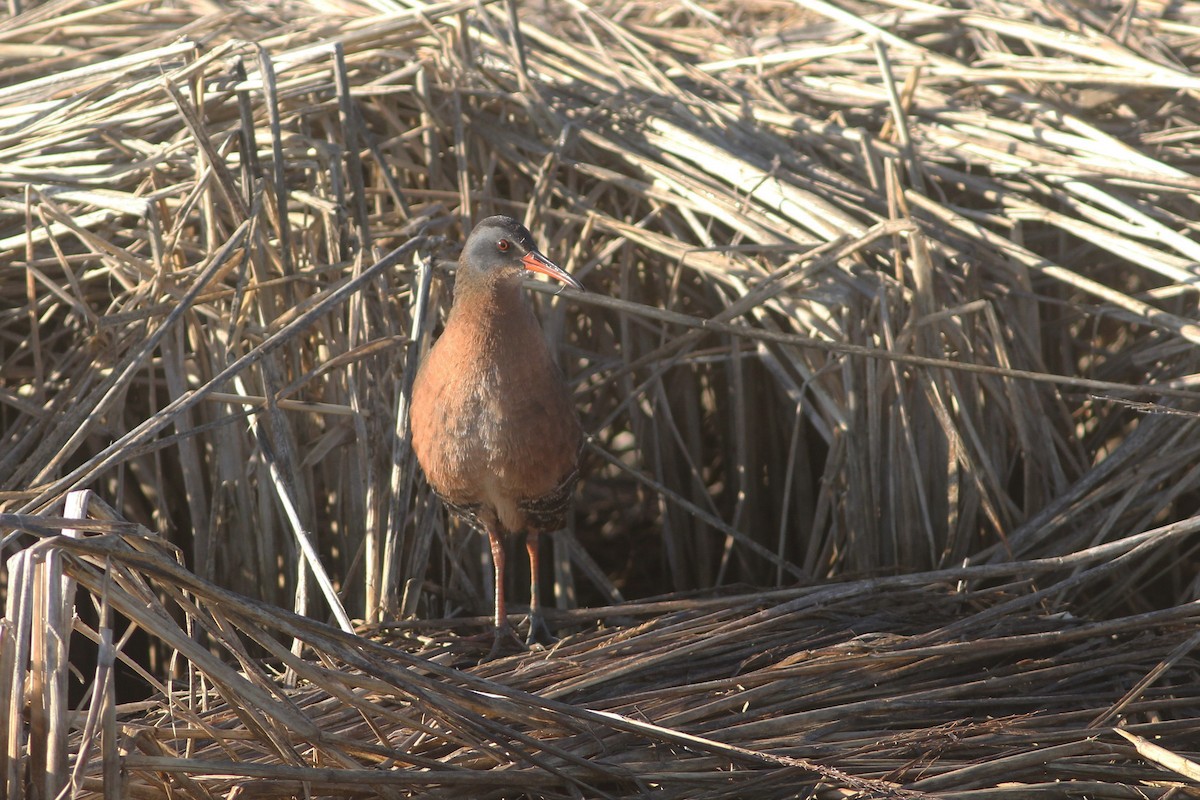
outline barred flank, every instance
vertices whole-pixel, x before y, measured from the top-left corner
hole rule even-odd
[[[553,491],[543,496],[522,501],[517,505],[528,515],[527,527],[539,531],[552,531],[564,528],[575,485],[579,476],[578,469],[569,472]]]

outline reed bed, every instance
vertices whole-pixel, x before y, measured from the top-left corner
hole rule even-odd
[[[49,608],[61,606],[64,579],[98,599],[98,629],[76,623],[77,633],[99,642],[102,652],[86,714],[50,725],[53,702],[32,709],[30,727],[49,731],[50,741],[30,747],[36,795],[161,797],[274,796],[570,797],[574,796],[1004,798],[1081,796],[1111,798],[1192,796],[1200,773],[1193,751],[1200,701],[1195,689],[1198,603],[1092,620],[1046,611],[1048,596],[1065,608],[1112,570],[1196,533],[1200,522],[1172,525],[1063,557],[760,592],[659,600],[561,612],[554,620],[573,632],[553,647],[474,666],[481,650],[436,622],[394,624],[355,635],[204,582],[182,565],[181,554],[147,531],[120,531],[85,521],[67,535],[30,548],[17,577],[48,588]],[[120,705],[113,679],[125,632],[114,618],[156,633],[187,667],[161,683],[150,701]],[[95,497],[71,497],[101,522],[113,512]],[[18,628],[52,615],[15,614]]]
[[[1186,796],[1197,791],[1197,399],[1197,54],[1200,8],[1190,3],[925,2],[395,2],[161,3],[11,0],[0,30],[0,512],[7,604],[0,639],[7,796],[443,796],[883,797]],[[548,253],[590,289],[539,297],[545,328],[574,387],[590,442],[575,524],[554,537],[555,620],[568,635],[557,648],[476,666],[486,570],[478,537],[448,521],[426,492],[407,446],[405,408],[416,364],[447,301],[457,241],[490,212],[523,217]]]

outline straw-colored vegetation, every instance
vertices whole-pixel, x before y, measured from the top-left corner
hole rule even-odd
[[[412,0],[289,0],[266,4],[10,0],[0,31],[0,520],[7,604],[0,632],[0,755],[7,797],[619,797],[1180,797],[1200,795],[1200,503],[1197,281],[1199,275],[1200,4],[973,0],[429,3]],[[554,537],[556,647],[476,666],[487,603],[480,537],[450,522],[427,494],[405,443],[405,404],[415,367],[448,297],[455,247],[473,221],[497,211],[524,218],[549,254],[590,289],[538,300],[591,439],[573,527]]]

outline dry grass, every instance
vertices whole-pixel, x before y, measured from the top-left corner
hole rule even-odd
[[[77,632],[100,643],[101,657],[86,714],[51,725],[53,703],[31,708],[30,729],[50,732],[45,747],[31,746],[30,768],[45,796],[127,792],[133,797],[302,796],[490,797],[655,796],[672,798],[851,797],[1021,798],[1065,795],[1105,798],[1180,796],[1200,778],[1200,763],[1175,749],[1193,744],[1200,701],[1195,692],[1198,604],[1090,621],[1042,610],[1050,596],[1067,608],[1109,574],[1196,533],[1200,522],[1190,521],[1059,558],[702,599],[673,599],[559,613],[555,620],[575,632],[553,648],[472,667],[481,650],[437,626],[406,625],[359,637],[221,589],[180,566],[177,554],[147,532],[72,535],[26,550],[16,579],[58,588],[64,575],[99,599],[97,628],[77,622]],[[113,675],[125,627],[104,622],[117,619],[156,633],[184,665],[151,702],[117,705]],[[79,497],[101,519],[112,514],[97,499]],[[37,611],[15,617],[17,625],[51,615]],[[31,679],[56,673],[31,668]]]
[[[1073,791],[1098,798],[1196,792],[1198,457],[1196,367],[1200,183],[1195,176],[1200,9],[1190,3],[1082,4],[993,2],[522,3],[518,28],[507,3],[293,2],[231,5],[12,0],[0,34],[0,530],[10,562],[0,649],[8,796],[126,790],[138,797],[255,793],[721,797],[924,793],[939,797],[1027,797]],[[442,269],[472,221],[495,211],[525,218],[547,251],[590,289],[540,301],[546,328],[573,383],[592,443],[575,526],[554,538],[556,620],[574,633],[556,650],[463,670],[476,650],[449,630],[486,607],[480,542],[430,503],[407,448],[403,414],[416,360],[448,295]],[[162,697],[118,709],[115,676],[128,661]],[[99,663],[81,668],[65,643],[73,624]],[[72,700],[67,667],[88,671]],[[87,589],[75,606],[64,579]]]

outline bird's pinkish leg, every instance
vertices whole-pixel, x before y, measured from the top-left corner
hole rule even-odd
[[[504,585],[505,559],[503,532],[489,525],[487,531],[494,569],[494,587],[493,644],[484,661],[490,661],[504,653],[513,651],[513,644],[520,650],[520,644],[507,620]]]
[[[527,532],[526,543],[530,567],[530,603],[529,630],[526,640],[527,646],[535,643],[548,644],[558,641],[551,633],[545,622],[541,612],[539,588],[539,532],[531,529]]]

